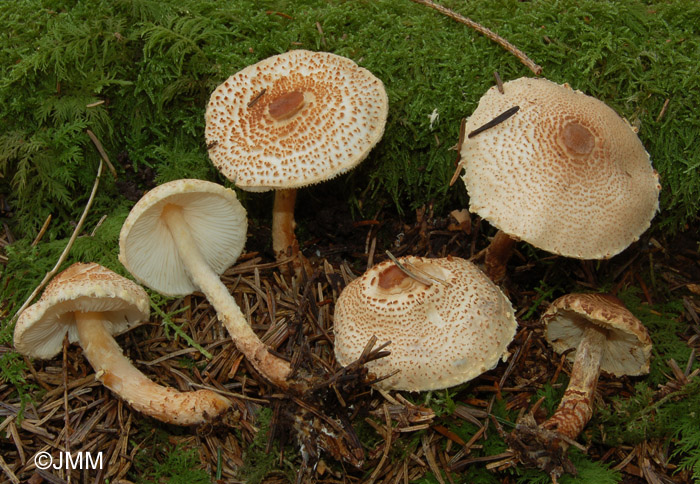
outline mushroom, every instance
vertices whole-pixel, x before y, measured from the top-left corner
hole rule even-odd
[[[296,272],[303,263],[295,233],[294,209],[297,188],[327,180],[349,171],[364,159],[382,136],[388,112],[388,99],[382,82],[368,71],[347,58],[329,53],[295,50],[267,58],[234,74],[213,91],[206,112],[206,140],[211,161],[225,176],[240,188],[251,191],[275,190],[272,227],[273,249],[278,260],[286,259],[291,249]]]
[[[168,296],[183,296],[199,290],[204,293],[233,339],[237,347],[261,374],[277,385],[284,386],[291,370],[287,362],[271,354],[253,331],[233,298],[219,277],[239,256],[244,246],[247,229],[247,214],[233,191],[217,184],[201,180],[183,179],[169,182],[152,189],[134,205],[121,230],[119,259],[138,281],[156,291]]]
[[[422,282],[408,275],[393,261],[385,261],[373,267],[345,287],[337,301],[334,318],[335,354],[340,365],[346,365],[358,358],[370,338],[375,335],[379,341],[390,341],[390,355],[367,364],[369,370],[380,376],[392,375],[376,384],[379,388],[415,391],[421,391],[445,388],[465,382],[496,366],[499,360],[507,357],[507,347],[514,337],[517,325],[511,304],[499,289],[473,264],[461,258],[452,257],[433,259],[410,256],[397,259],[401,266],[430,277]]]
[[[98,379],[107,387],[139,411],[164,422],[181,425],[192,425],[201,423],[224,412],[231,405],[227,399],[209,390],[182,392],[155,383],[132,365],[112,336],[129,330],[149,317],[149,300],[145,291],[135,283],[97,264],[76,263],[57,275],[47,287],[39,301],[22,312],[15,327],[14,344],[17,351],[28,356],[45,359],[51,358],[60,352],[66,331],[70,342],[79,342]]]
[[[504,95],[494,85],[481,99],[478,106],[466,123],[465,132],[470,134],[515,106],[520,109],[505,121],[464,139],[460,151],[464,170],[463,179],[470,198],[470,210],[486,219],[499,230],[486,252],[486,273],[497,282],[505,275],[505,266],[516,241],[520,239],[552,253],[582,259],[603,259],[612,257],[626,248],[646,230],[658,209],[659,182],[648,155],[632,127],[612,109],[597,99],[545,79],[520,78],[503,84]]]
[[[545,336],[556,352],[561,353],[574,349],[566,355],[573,364],[569,384],[556,411],[542,426],[572,440],[576,439],[592,415],[592,401],[599,375],[601,369],[616,376],[630,375],[634,376],[648,373],[652,343],[645,327],[623,304],[619,299],[607,294],[568,294],[554,301],[540,319],[545,325]]]

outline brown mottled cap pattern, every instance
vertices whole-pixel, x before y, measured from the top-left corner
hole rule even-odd
[[[577,348],[586,326],[592,324],[607,331],[607,338],[601,361],[601,369],[616,376],[629,375],[639,375],[648,373],[652,342],[646,329],[640,321],[615,297],[603,294],[581,294],[573,293],[561,297],[553,302],[541,318],[545,325],[545,334],[547,339],[558,353]],[[575,357],[575,350],[566,356],[572,361]]]
[[[387,375],[399,370],[397,374],[377,384],[381,388],[414,391],[421,391],[445,388],[468,381],[496,366],[499,360],[507,356],[507,347],[514,337],[517,325],[511,304],[499,289],[473,264],[463,259],[453,257],[432,259],[409,256],[398,259],[400,263],[409,264],[447,283],[436,282],[428,286],[406,275],[390,260],[375,266],[346,286],[337,300],[334,317],[335,353],[340,364],[347,365],[357,359],[372,336],[376,336],[379,344],[389,341],[390,356],[369,363],[368,368],[378,376]]]
[[[51,358],[61,351],[64,337],[67,331],[71,343],[78,341],[78,335],[74,316],[74,312],[99,312],[103,314],[105,328],[113,335],[123,333],[149,318],[149,299],[144,289],[133,282],[96,263],[75,263],[57,275],[48,285],[38,302],[24,310],[19,316],[14,333],[14,345],[18,352],[32,357],[46,359]]]
[[[521,78],[504,84],[504,95],[493,86],[481,99],[477,108],[467,121],[465,132],[469,133],[513,106],[520,106],[519,111],[503,122],[471,138],[465,138],[461,148],[461,158],[465,171],[462,177],[470,197],[470,211],[475,212],[506,233],[552,253],[584,259],[609,258],[625,249],[647,229],[658,208],[659,184],[658,175],[652,168],[649,156],[631,126],[613,110],[602,102],[564,85],[559,85],[544,79]]]
[[[262,60],[240,71],[229,78],[212,93],[206,112],[206,138],[212,163],[240,188],[258,191],[286,188],[297,188],[327,180],[350,170],[363,160],[383,135],[388,111],[388,98],[382,82],[372,74],[349,59],[329,53],[294,50]]]
[[[204,258],[215,273],[220,274],[236,261],[244,247],[247,231],[247,216],[234,191],[212,182],[194,179],[173,180],[158,186],[147,193],[135,204],[121,229],[119,242],[120,246],[119,260],[139,282],[165,295],[176,296],[186,295],[198,290],[190,278],[167,226],[161,217],[164,208],[170,204],[180,207],[191,234]]]

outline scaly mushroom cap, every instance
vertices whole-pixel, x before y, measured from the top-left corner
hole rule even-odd
[[[141,198],[132,209],[121,230],[119,260],[139,282],[165,295],[176,296],[191,294],[199,289],[192,282],[179,255],[170,231],[161,217],[164,208],[170,205],[180,207],[192,236],[197,243],[199,249],[213,271],[220,274],[236,261],[243,249],[247,231],[247,219],[245,210],[238,200],[234,191],[212,182],[192,179],[183,179],[169,182],[154,188]]]
[[[149,299],[144,289],[133,282],[95,263],[75,263],[56,276],[48,285],[38,302],[24,310],[19,317],[14,331],[14,344],[17,351],[28,356],[44,359],[50,359],[61,351],[64,337],[67,331],[71,344],[79,340],[73,312],[99,312],[103,314],[105,328],[113,335],[121,334],[149,318]]]
[[[382,136],[388,112],[388,99],[382,82],[368,71],[346,58],[329,53],[295,50],[265,59],[234,74],[212,93],[206,112],[206,138],[212,163],[240,188],[257,191],[285,188],[297,188],[327,180],[350,170],[363,160]]]
[[[384,376],[400,369],[399,373],[377,384],[380,388],[421,391],[450,387],[470,380],[495,366],[501,358],[505,359],[507,346],[513,339],[517,325],[511,304],[499,289],[472,263],[459,258],[430,259],[410,256],[399,259],[447,283],[434,282],[430,287],[409,277],[391,261],[378,264],[350,283],[339,296],[334,314],[335,354],[340,364],[346,365],[357,359],[372,336],[376,336],[379,343],[391,341],[387,349],[392,352],[389,356],[370,362],[367,367],[378,376]]]
[[[477,108],[467,122],[465,132],[469,133],[515,105],[520,110],[505,121],[471,138],[465,138],[460,150],[465,170],[463,176],[470,198],[470,211],[475,212],[506,233],[552,253],[583,259],[609,258],[625,249],[647,229],[658,208],[659,184],[658,175],[652,168],[648,154],[628,123],[603,102],[563,85],[559,85],[544,79],[521,78],[504,84],[504,95],[493,86],[481,99]]]
[[[594,325],[607,331],[607,338],[601,360],[601,369],[617,376],[627,375],[634,376],[648,373],[652,342],[646,329],[640,321],[615,297],[603,294],[568,294],[554,301],[541,318],[545,325],[545,336],[557,353],[577,348],[587,325]],[[576,351],[567,354],[567,358],[573,362]]]

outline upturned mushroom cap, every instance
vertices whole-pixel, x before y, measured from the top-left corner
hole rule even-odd
[[[169,182],[154,188],[141,198],[132,209],[121,230],[119,260],[139,282],[165,295],[178,296],[189,294],[200,289],[192,283],[169,230],[161,217],[164,208],[171,205],[180,207],[191,234],[209,265],[216,274],[220,274],[236,261],[243,249],[247,231],[247,219],[245,210],[238,200],[234,191],[214,183],[196,179],[183,179]]]
[[[50,359],[61,351],[64,337],[67,330],[70,343],[79,340],[73,312],[99,312],[103,314],[105,327],[111,335],[121,334],[149,318],[149,300],[145,290],[133,282],[95,263],[76,263],[60,273],[50,282],[38,302],[24,310],[19,317],[14,331],[14,346],[21,353],[35,358]]]
[[[615,297],[603,294],[568,294],[554,301],[541,318],[545,325],[545,336],[555,350],[560,353],[577,348],[587,326],[592,325],[605,330],[607,336],[604,346],[601,361],[601,369],[616,376],[628,375],[633,376],[648,373],[652,342],[646,329],[640,321]],[[576,351],[567,354],[567,358],[573,362]]]
[[[609,258],[625,249],[647,229],[658,208],[659,182],[648,155],[631,126],[613,110],[602,102],[564,85],[559,85],[544,79],[521,78],[504,84],[504,95],[493,86],[481,99],[477,108],[467,121],[465,132],[469,133],[516,105],[520,110],[505,121],[471,138],[465,138],[460,150],[465,170],[463,176],[470,198],[470,211],[475,212],[506,233],[552,253],[584,259]]]
[[[347,58],[328,53],[295,50],[265,59],[234,74],[212,93],[206,112],[206,138],[212,163],[240,188],[258,191],[285,188],[297,188],[327,180],[350,170],[363,160],[382,136],[388,112],[388,99],[382,82],[368,71]]]
[[[367,367],[378,376],[384,376],[399,370],[397,374],[377,384],[380,388],[419,391],[445,388],[465,382],[496,366],[499,360],[507,356],[507,347],[514,337],[517,325],[511,304],[499,289],[472,263],[459,258],[430,259],[410,256],[398,259],[447,283],[434,282],[430,287],[409,277],[390,260],[375,266],[347,285],[339,297],[335,309],[334,324],[336,357],[340,364],[346,365],[357,359],[372,336],[376,336],[379,343],[391,341],[387,349],[392,352],[389,356],[370,362]]]

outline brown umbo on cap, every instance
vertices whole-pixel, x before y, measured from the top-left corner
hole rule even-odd
[[[493,86],[481,99],[477,108],[467,121],[465,130],[467,134],[517,105],[520,109],[507,120],[464,141],[461,147],[461,158],[465,170],[463,177],[470,199],[470,209],[507,234],[553,253],[583,259],[609,258],[625,249],[647,229],[658,208],[659,182],[648,155],[631,126],[605,103],[565,86],[543,79],[521,78],[503,84],[504,95]]]
[[[434,259],[409,256],[398,259],[400,263],[431,276],[435,281],[429,286],[408,276],[391,261],[378,264],[350,283],[339,296],[334,314],[335,354],[340,364],[346,365],[357,359],[372,336],[376,336],[379,343],[391,341],[387,349],[392,352],[389,356],[368,363],[368,368],[378,376],[385,376],[399,370],[397,374],[378,383],[380,388],[419,391],[444,388],[465,382],[496,366],[499,360],[507,357],[507,346],[513,339],[517,325],[511,304],[499,289],[473,264],[463,259],[453,257]]]
[[[382,82],[368,71],[347,58],[330,53],[293,50],[263,60],[240,71],[229,78],[212,93],[206,112],[206,138],[212,163],[240,188],[258,191],[287,188],[297,188],[330,179],[351,169],[364,159],[383,134],[388,110],[388,99]]]

